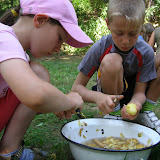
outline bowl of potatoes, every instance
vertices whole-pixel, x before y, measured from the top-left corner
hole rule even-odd
[[[160,142],[160,135],[154,130],[150,128],[134,123],[121,120],[106,119],[98,118],[90,118],[88,119],[82,119],[69,122],[64,125],[61,129],[61,133],[64,138],[69,142],[71,152],[75,160],[132,160],[146,160],[148,159],[152,149],[154,147]]]

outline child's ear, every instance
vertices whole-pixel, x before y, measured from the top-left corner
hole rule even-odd
[[[48,21],[49,18],[50,17],[44,14],[36,14],[34,17],[34,25],[36,28],[40,28],[42,26]]]
[[[106,23],[109,30],[110,30],[107,18],[105,18]]]

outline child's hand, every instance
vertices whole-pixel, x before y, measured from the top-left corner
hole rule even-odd
[[[71,102],[71,107],[73,107],[69,110],[65,110],[65,102],[64,105],[64,111],[60,112],[56,112],[55,115],[60,118],[63,119],[67,119],[65,118],[69,119],[73,116],[72,115],[76,113],[76,109],[80,108],[78,109],[82,110],[83,106],[83,102],[84,103],[81,96],[77,93],[75,92],[71,92],[66,95],[67,96],[68,96]]]
[[[79,94],[80,93],[75,92],[71,92],[67,94],[68,98],[70,99],[72,103],[72,108],[71,106],[72,110],[71,108],[72,112],[76,113],[75,112],[75,110],[79,108],[81,110],[82,110],[84,102],[82,98]]]
[[[118,97],[116,96],[118,95],[109,95],[101,93],[101,94],[98,95],[97,98],[96,102],[97,106],[102,113],[104,114],[108,114],[113,111],[114,107],[116,106],[115,103],[120,100],[125,96],[121,95]]]
[[[130,115],[127,111],[126,105],[125,104],[121,110],[121,115],[123,119],[126,119],[133,120],[138,116],[141,109],[142,109],[142,105],[139,103],[134,102],[134,103],[137,107],[136,106],[137,112],[135,115]],[[131,102],[130,101],[130,103],[131,103]]]
[[[74,113],[75,115],[75,111],[70,110],[68,111],[56,112],[55,114],[58,118],[63,119],[70,119],[71,118]]]
[[[56,112],[54,113],[57,117],[61,119],[65,119],[66,118],[65,115],[64,111],[60,112]]]

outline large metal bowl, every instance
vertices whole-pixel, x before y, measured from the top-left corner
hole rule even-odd
[[[138,124],[125,121],[117,120],[105,119],[95,118],[91,118],[89,119],[85,119],[77,120],[70,122],[66,124],[62,127],[61,132],[62,136],[68,141],[70,146],[71,152],[75,160],[147,160],[150,154],[152,148],[157,145],[160,141],[160,136],[157,132],[152,129]],[[87,140],[95,138],[114,136],[115,137],[120,137],[121,133],[123,134],[125,138],[135,138],[140,142],[147,146],[148,144],[148,140],[151,139],[151,146],[145,148],[133,150],[114,150],[99,148],[95,148],[84,145],[82,143]],[[143,133],[141,137],[138,136],[139,133]]]

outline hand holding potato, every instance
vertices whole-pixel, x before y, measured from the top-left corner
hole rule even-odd
[[[121,115],[123,119],[126,119],[133,120],[138,116],[141,109],[142,109],[142,105],[141,104],[137,102],[138,103],[134,102],[135,103],[132,102],[128,103],[126,106],[125,104],[121,110]]]
[[[126,105],[126,107],[127,113],[128,113],[132,116],[136,115],[137,111],[137,107],[135,103],[130,103]]]

